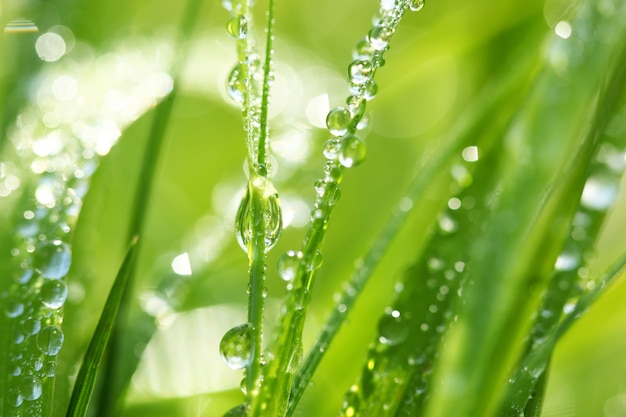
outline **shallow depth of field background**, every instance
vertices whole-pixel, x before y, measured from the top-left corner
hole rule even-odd
[[[235,62],[235,45],[224,30],[228,14],[216,0],[203,2],[170,124],[148,217],[148,228],[136,291],[137,307],[151,312],[159,321],[159,330],[145,350],[128,398],[126,416],[218,416],[241,400],[239,371],[230,371],[220,360],[216,348],[224,331],[245,319],[247,260],[233,236],[234,212],[243,189],[245,152],[240,111],[226,96],[225,78]],[[507,71],[524,71],[544,54],[543,41],[572,1],[559,0],[516,2],[430,0],[421,12],[407,15],[394,39],[385,65],[377,76],[379,96],[369,104],[370,125],[367,129],[368,159],[364,165],[345,171],[342,196],[331,221],[312,301],[307,337],[310,343],[333,304],[333,296],[367,249],[409,182],[452,124],[471,107],[472,97]],[[277,185],[288,222],[279,244],[270,252],[268,267],[268,323],[273,322],[285,284],[276,274],[276,258],[286,250],[299,248],[313,195],[313,183],[322,173],[321,147],[328,134],[321,124],[327,107],[341,105],[348,94],[346,72],[353,46],[369,29],[377,4],[374,0],[277,1],[275,75],[271,114]],[[58,78],[68,71],[85,74],[77,88],[90,90],[85,80],[115,92],[123,82],[112,72],[96,72],[102,65],[123,65],[127,72],[157,69],[166,73],[173,52],[175,33],[186,2],[120,0],[98,1],[0,1],[0,22],[3,26],[20,16],[36,23],[40,33],[0,33],[0,90],[8,117],[36,101],[34,78],[41,70]],[[84,205],[74,240],[74,262],[69,278],[70,291],[63,328],[66,336],[57,373],[58,416],[64,413],[70,382],[101,308],[126,246],[125,231],[152,113],[147,113],[124,131],[118,143],[102,161]],[[620,280],[562,340],[555,354],[544,416],[626,416],[626,304],[626,283]],[[298,413],[307,417],[337,415],[343,393],[359,376],[368,342],[375,336],[377,318],[391,298],[394,285],[423,242],[426,224],[447,200],[448,179],[444,178],[426,193],[402,233],[381,265],[342,332],[331,346]],[[622,191],[597,248],[590,273],[597,274],[625,248],[626,200]],[[58,26],[65,27],[66,54],[53,62],[40,61],[34,46],[38,37]],[[158,281],[188,282],[174,297],[176,308],[160,305],[152,290]],[[261,34],[266,1],[256,2],[256,35]]]

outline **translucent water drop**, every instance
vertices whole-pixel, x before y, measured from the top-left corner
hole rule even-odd
[[[246,72],[244,66],[238,63],[231,71],[228,77],[227,82],[227,93],[230,98],[237,103],[243,103],[246,91],[246,79],[245,74]]]
[[[330,160],[334,160],[338,158],[341,143],[341,139],[330,139],[324,143],[323,151],[323,155]]]
[[[366,106],[366,100],[362,97],[358,95],[352,95],[347,98],[346,103],[353,116],[356,118],[362,117],[364,115]]]
[[[48,326],[40,330],[37,336],[36,341],[38,347],[40,351],[44,354],[49,356],[53,356],[57,354],[60,350],[62,346],[64,341],[64,337],[63,333],[59,327],[55,326]]]
[[[394,346],[404,342],[408,336],[409,332],[409,328],[403,319],[402,315],[397,310],[393,310],[381,318],[378,324],[379,338],[379,342],[385,345]]]
[[[369,42],[366,37],[357,43],[353,51],[352,55],[355,60],[360,59],[373,60],[374,55],[376,51]]]
[[[458,223],[448,215],[444,214],[445,215],[440,216],[438,221],[439,229],[446,234],[450,234],[456,232],[458,229]]]
[[[575,270],[579,265],[580,267],[581,261],[580,257],[577,253],[569,252],[565,251],[560,254],[556,260],[554,268],[559,271],[571,271]]]
[[[367,148],[364,142],[358,137],[354,135],[348,135],[343,138],[339,156],[339,161],[343,167],[349,168],[357,166],[365,160],[367,152]]]
[[[370,79],[363,85],[362,92],[363,98],[368,101],[369,101],[375,98],[378,92],[378,86],[376,82],[372,79]]]
[[[228,11],[232,11],[233,9],[233,1],[231,0],[222,0],[222,7]]]
[[[396,0],[381,0],[380,2],[380,6],[382,10],[390,11],[394,9],[396,6]]]
[[[386,49],[393,34],[393,32],[390,28],[383,26],[375,26],[368,32],[367,39],[374,50],[381,51]]]
[[[20,284],[25,284],[29,282],[35,272],[31,269],[27,269],[22,272],[18,273],[14,278],[15,281]]]
[[[373,67],[371,61],[359,59],[360,60],[355,60],[349,65],[348,69],[349,77],[352,83],[356,85],[361,85],[366,83],[370,80],[373,73]]]
[[[24,332],[28,335],[33,335],[38,333],[41,329],[41,321],[34,318],[30,318],[26,320],[25,319],[23,326]]]
[[[35,269],[40,273],[43,278],[52,279],[59,279],[64,277],[69,270],[72,260],[71,249],[67,244],[63,243],[58,244],[54,243],[44,245],[38,249],[35,261]]]
[[[20,394],[24,400],[31,401],[37,400],[41,397],[42,393],[42,385],[40,380],[37,377],[30,375],[20,377],[19,382],[19,390]]]
[[[302,259],[303,255],[301,251],[296,251],[290,250],[281,256],[278,261],[278,272],[280,276],[284,281],[289,282],[294,280],[297,274],[298,268]]]
[[[68,292],[67,287],[65,283],[59,280],[47,281],[41,288],[40,291],[40,296],[43,304],[48,307],[53,309],[57,309],[61,307],[64,303],[67,297]]]
[[[244,395],[247,395],[247,377],[244,376],[240,382],[240,389]]]
[[[334,163],[330,162],[324,165],[324,169],[326,178],[324,179],[328,182],[334,182],[338,183],[342,179],[343,173],[342,168]],[[337,155],[340,150],[340,146],[337,153]]]
[[[358,391],[358,387],[355,385],[353,385],[348,392],[344,395],[341,414],[341,417],[356,417],[360,407],[360,395]]]
[[[282,212],[278,196],[273,187],[268,181],[263,180],[263,184],[259,185],[260,188],[255,191],[262,194],[264,208],[263,212],[265,239],[265,250],[266,252],[275,246],[282,232]],[[253,235],[252,201],[250,187],[256,187],[256,185],[249,185],[240,204],[236,217],[236,227],[238,243],[245,252],[248,253],[248,243]]]
[[[23,314],[24,310],[24,305],[21,303],[15,300],[10,300],[6,302],[4,310],[4,314],[8,317],[10,318],[14,318],[18,317]]]
[[[326,119],[326,124],[330,133],[336,136],[341,136],[348,132],[349,127],[352,119],[352,115],[349,109],[342,107],[336,107],[329,112]]]
[[[409,3],[409,10],[415,12],[422,10],[425,5],[425,0],[410,0]]]
[[[585,184],[581,198],[581,204],[590,210],[601,211],[607,210],[612,205],[616,198],[619,190],[617,182],[608,176],[599,175],[590,177]]]
[[[242,15],[238,15],[231,18],[227,23],[227,31],[230,36],[235,39],[243,39],[247,36],[248,32],[248,23],[246,17]]]
[[[240,405],[234,407],[226,412],[223,416],[224,417],[246,417],[248,414],[246,408],[244,404],[240,404]]]
[[[323,262],[323,256],[322,254],[318,249],[314,254],[306,258],[303,263],[306,269],[310,271],[312,271],[320,268]]]
[[[23,402],[23,398],[19,392],[19,390],[15,388],[10,388],[8,391],[8,403],[14,407],[19,407],[21,406]]]
[[[229,330],[223,337],[220,343],[220,354],[225,363],[232,369],[241,369],[246,367],[251,361],[251,350],[252,346],[251,335],[251,327],[249,323],[245,323]]]

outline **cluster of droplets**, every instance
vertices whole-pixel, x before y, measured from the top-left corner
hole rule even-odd
[[[148,53],[131,50],[118,50],[119,60],[98,60],[97,65],[90,53],[87,58],[77,55],[67,68],[61,60],[55,68],[46,68],[33,83],[35,101],[18,113],[17,121],[9,130],[10,145],[3,150],[13,162],[0,162],[0,204],[7,213],[14,208],[16,200],[13,195],[32,189],[33,197],[24,199],[16,209],[21,211],[10,252],[2,255],[5,263],[12,272],[12,278],[0,293],[0,311],[10,328],[8,356],[10,402],[14,407],[7,415],[41,415],[41,399],[47,379],[55,376],[56,357],[63,345],[64,335],[61,329],[64,306],[68,298],[67,276],[72,260],[70,236],[99,157],[108,153],[119,137],[121,130],[152,107],[158,99],[166,95],[172,88],[172,78],[163,72],[166,59],[155,66]],[[120,61],[132,63],[132,69],[118,65]]]

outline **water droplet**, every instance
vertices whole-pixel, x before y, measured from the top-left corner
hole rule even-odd
[[[369,79],[363,86],[362,93],[365,100],[369,101],[375,98],[377,94],[378,90],[378,86],[376,82],[372,79]]]
[[[22,327],[27,335],[33,335],[38,333],[41,329],[41,321],[34,318],[28,318],[30,319],[25,320]]]
[[[245,323],[229,330],[223,337],[220,343],[220,353],[225,363],[232,369],[240,369],[245,367],[251,362],[251,350],[252,346],[251,335],[251,327],[249,323]]]
[[[352,55],[354,59],[361,59],[372,60],[376,51],[369,42],[366,38],[362,38],[356,45],[353,51]]]
[[[455,233],[458,229],[458,225],[456,221],[447,215],[445,214],[439,217],[439,222],[438,220],[439,227],[441,231],[447,234]]]
[[[338,136],[344,135],[348,131],[352,118],[350,110],[344,107],[336,107],[329,112],[326,119],[326,124],[331,134]]]
[[[15,318],[20,316],[24,311],[24,305],[21,303],[15,300],[8,300],[6,303],[4,310],[5,315],[10,318]]]
[[[226,412],[223,416],[224,417],[246,417],[248,414],[246,408],[244,404],[239,404]]]
[[[230,98],[237,103],[243,103],[246,91],[246,86],[245,69],[242,64],[237,64],[231,71],[228,77],[227,82],[227,93]]]
[[[380,6],[382,10],[389,11],[393,10],[396,6],[396,0],[381,0],[380,2]]]
[[[360,407],[360,395],[358,391],[358,387],[354,384],[347,393],[344,395],[341,414],[341,417],[356,417]]]
[[[365,160],[367,152],[367,148],[364,142],[358,137],[354,135],[348,135],[343,138],[339,156],[339,161],[343,167],[349,168],[357,166]]]
[[[246,17],[242,15],[238,15],[231,18],[227,23],[227,31],[230,36],[235,39],[243,39],[247,36],[248,32],[248,23]]]
[[[347,98],[346,103],[354,118],[359,118],[363,116],[365,112],[366,104],[366,100],[358,95],[352,95]]]
[[[255,187],[255,193],[261,193],[262,197],[264,226],[265,238],[265,250],[266,252],[273,248],[277,242],[282,232],[282,211],[280,205],[278,196],[272,184],[263,178],[262,184],[249,184],[243,197],[238,210],[236,218],[236,226],[238,243],[245,252],[248,253],[248,242],[253,238],[253,225],[251,187]]]
[[[405,341],[409,333],[409,329],[402,317],[397,310],[393,310],[381,318],[378,324],[379,338],[380,343],[390,346],[395,346]]]
[[[63,281],[55,280],[46,282],[41,288],[40,295],[43,304],[48,307],[53,309],[57,309],[61,307],[64,303],[67,297],[67,287]]]
[[[578,254],[570,252],[562,252],[558,257],[555,263],[555,269],[559,271],[572,271],[577,268],[581,264],[581,260]]]
[[[366,83],[370,80],[373,73],[373,67],[371,61],[367,60],[354,60],[348,67],[349,76],[352,83],[356,85],[361,85]]]
[[[383,26],[375,26],[368,32],[367,38],[369,42],[373,49],[380,51],[386,49],[392,36],[393,32],[390,28]]]
[[[64,243],[57,244],[53,243],[44,245],[38,249],[35,261],[35,269],[40,273],[43,278],[52,279],[59,279],[64,277],[67,273],[69,271],[72,259],[70,246]]]
[[[325,176],[325,181],[329,182],[333,182],[340,183],[343,173],[342,168],[333,162],[329,162],[324,166]],[[339,147],[338,153],[340,149]]]
[[[37,345],[39,349],[42,353],[46,355],[53,356],[57,354],[60,350],[63,344],[64,340],[64,336],[60,328],[56,326],[47,326],[41,330],[38,334],[36,339]]]
[[[303,256],[302,252],[290,250],[281,256],[278,261],[278,272],[281,278],[285,281],[290,282],[296,277],[299,265]]]
[[[359,120],[356,126],[357,130],[362,130],[368,127],[369,125],[369,117],[367,114],[363,114],[363,115]]]
[[[324,143],[323,152],[324,157],[330,160],[334,160],[338,158],[341,141],[340,139],[336,139],[332,138],[334,139],[330,139]]]
[[[618,194],[618,183],[609,177],[600,175],[590,177],[585,184],[581,199],[581,204],[585,207],[591,210],[602,211],[607,210],[614,202]]]
[[[42,393],[42,385],[40,380],[36,377],[31,375],[20,377],[19,382],[19,391],[24,400],[31,401],[37,400],[41,397]]]
[[[409,10],[415,12],[422,10],[425,5],[425,0],[410,0],[409,3]]]

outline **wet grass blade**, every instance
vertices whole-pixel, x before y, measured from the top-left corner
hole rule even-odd
[[[76,380],[67,413],[67,417],[81,417],[86,416],[95,385],[97,370],[109,343],[110,339],[123,298],[128,288],[135,259],[137,238],[134,238],[119,270],[108,297],[84,358]]]

